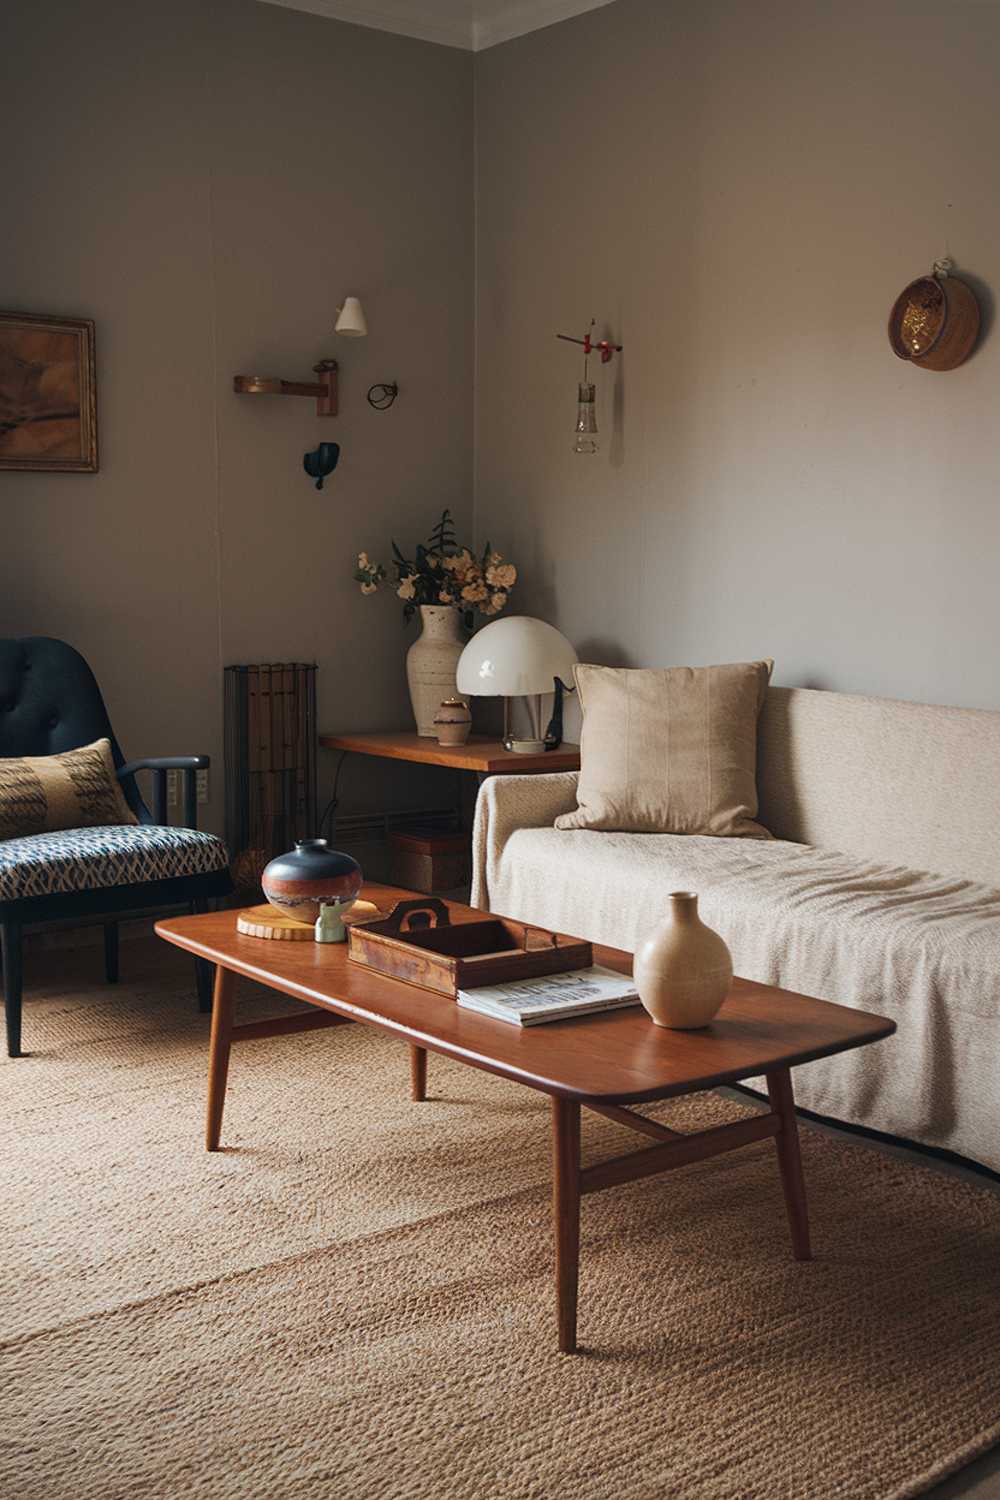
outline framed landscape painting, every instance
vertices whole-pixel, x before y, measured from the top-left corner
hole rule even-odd
[[[28,471],[98,471],[94,326],[92,321],[0,312],[0,469]]]

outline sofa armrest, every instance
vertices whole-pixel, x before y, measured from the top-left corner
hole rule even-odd
[[[521,828],[551,827],[559,814],[576,810],[578,772],[564,772],[551,774],[489,777],[482,785],[477,799],[473,833],[473,868],[472,905],[485,910],[490,910],[489,888],[491,875],[511,834]]]

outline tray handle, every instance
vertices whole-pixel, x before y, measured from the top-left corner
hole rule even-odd
[[[384,930],[387,935],[396,936],[403,932],[422,928],[450,925],[450,912],[445,903],[435,896],[425,898],[404,900],[396,903],[386,920]],[[408,922],[404,930],[403,922]]]
[[[531,924],[525,924],[524,931],[524,936],[525,952],[527,949],[528,937],[530,933],[536,933],[547,940],[547,945],[557,949],[559,945],[559,934],[547,929],[544,929]]]

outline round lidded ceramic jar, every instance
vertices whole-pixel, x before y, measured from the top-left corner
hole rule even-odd
[[[311,838],[297,841],[295,849],[270,861],[262,875],[262,889],[271,905],[293,919],[307,924],[316,922],[322,903],[353,902],[361,890],[363,878],[360,866],[350,855],[330,849],[326,838]]]
[[[441,703],[434,718],[434,724],[439,744],[443,746],[460,746],[467,742],[471,731],[472,717],[468,704],[462,698],[450,697]]]

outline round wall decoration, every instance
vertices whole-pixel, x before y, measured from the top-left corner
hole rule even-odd
[[[980,309],[974,293],[967,283],[950,274],[947,262],[936,262],[933,273],[912,281],[897,298],[890,314],[888,330],[890,344],[895,354],[919,368],[937,371],[948,371],[956,368],[966,360],[974,348],[980,327]]]

